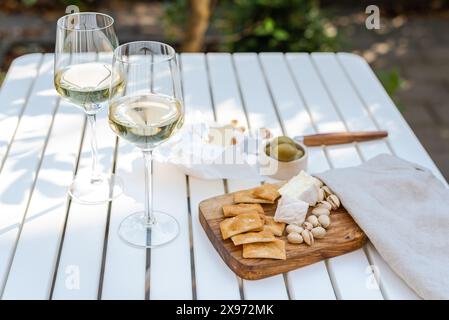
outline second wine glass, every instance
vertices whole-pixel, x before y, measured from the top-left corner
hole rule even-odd
[[[175,50],[168,45],[159,42],[147,41],[139,41],[125,44],[118,47],[114,52],[112,76],[124,79],[124,89],[111,94],[109,105],[109,122],[112,129],[119,137],[136,146],[142,151],[145,167],[145,211],[134,213],[130,215],[121,222],[118,232],[121,238],[127,243],[136,247],[149,248],[159,246],[172,241],[179,232],[178,222],[169,214],[153,210],[153,204],[152,153],[155,148],[166,141],[183,125],[184,111],[181,92],[181,82]]]

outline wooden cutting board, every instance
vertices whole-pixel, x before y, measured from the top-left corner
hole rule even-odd
[[[251,280],[255,280],[264,278],[296,269],[329,258],[341,255],[352,251],[362,247],[367,238],[364,233],[344,208],[340,208],[331,212],[331,224],[324,239],[315,240],[314,245],[308,246],[305,244],[291,244],[287,242],[285,234],[281,239],[286,240],[286,248],[287,260],[263,259],[247,259],[242,257],[242,246],[235,246],[230,239],[223,240],[219,228],[219,224],[224,218],[222,211],[222,205],[233,204],[233,193],[229,193],[221,196],[215,197],[202,201],[199,205],[199,219],[209,239],[226,264],[239,276],[244,279]],[[266,215],[273,216],[276,209],[276,204],[263,205]]]

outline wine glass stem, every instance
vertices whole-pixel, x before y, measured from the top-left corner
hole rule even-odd
[[[96,131],[96,115],[95,113],[93,114],[87,114],[87,117],[90,129],[91,135],[90,140],[91,138],[91,156],[92,160],[91,177],[91,182],[93,183],[99,180],[100,178],[100,173],[98,169],[98,149]]]
[[[144,150],[143,155],[145,166],[145,219],[147,225],[152,225],[156,223],[155,218],[153,214],[153,171],[152,154],[152,150]]]

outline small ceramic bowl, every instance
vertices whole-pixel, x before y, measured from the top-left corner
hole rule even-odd
[[[288,180],[299,173],[302,170],[307,171],[308,153],[307,148],[303,143],[295,142],[298,148],[302,149],[304,151],[304,155],[300,158],[296,160],[286,162],[278,160],[272,157],[268,156],[265,152],[265,147],[269,141],[267,141],[262,147],[259,151],[259,163],[260,173],[271,178],[279,180]]]

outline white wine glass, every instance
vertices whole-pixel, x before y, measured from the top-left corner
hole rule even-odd
[[[64,98],[74,104],[85,112],[91,132],[91,144],[92,164],[90,173],[78,173],[69,187],[69,193],[75,201],[87,204],[97,204],[109,201],[121,194],[123,190],[123,185],[120,179],[112,174],[106,174],[101,172],[98,161],[98,153],[96,131],[96,114],[108,100],[110,88],[114,91],[120,90],[123,85],[123,79],[117,77],[111,78],[112,58],[114,49],[118,46],[118,41],[113,27],[114,21],[112,17],[100,13],[87,12],[70,14],[62,17],[58,20],[55,50],[54,73],[54,81],[57,92]]]
[[[145,210],[130,215],[121,222],[118,232],[122,240],[133,246],[143,248],[151,248],[165,244],[175,239],[179,232],[179,225],[175,218],[166,213],[153,210],[153,204],[152,153],[155,148],[166,141],[182,126],[184,119],[184,108],[182,100],[180,74],[175,50],[167,44],[151,41],[138,41],[121,45],[114,52],[112,74],[114,78],[124,79],[124,90],[117,91],[111,90],[109,105],[109,124],[113,131],[121,138],[134,145],[142,151],[145,167]]]

